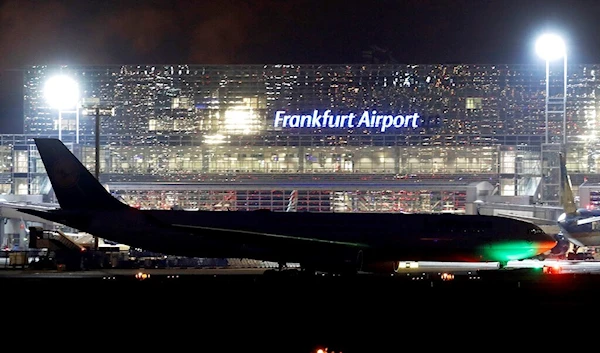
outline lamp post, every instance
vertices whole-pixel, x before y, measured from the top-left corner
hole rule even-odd
[[[95,141],[95,165],[94,174],[97,180],[100,182],[100,130],[101,124],[100,120],[101,116],[110,116],[114,115],[114,110],[110,104],[102,104],[99,98],[82,98],[83,115],[93,115],[95,118],[95,129],[94,133]],[[98,251],[99,237],[94,237],[94,249]]]
[[[76,121],[77,129],[76,127],[77,141],[79,130],[79,110],[77,106],[79,99],[79,88],[77,82],[71,78],[65,75],[58,75],[50,78],[46,83],[44,90],[45,98],[50,106],[58,110],[58,137],[60,141],[62,138],[62,113],[67,111],[73,113],[72,109],[75,109],[77,123]]]
[[[542,180],[540,197],[543,203],[560,205],[560,201],[562,198],[563,191],[561,186],[562,174],[559,161],[561,152],[566,152],[567,135],[566,126],[567,73],[567,57],[565,44],[561,37],[555,34],[544,34],[538,38],[535,47],[536,52],[541,58],[545,60],[545,84],[546,88],[545,97],[545,143],[542,144],[541,152]],[[555,139],[550,140],[549,131],[550,131],[549,120],[550,114],[554,117],[558,116],[562,118],[562,139],[559,140]],[[552,86],[550,82],[550,63],[562,58],[563,60],[563,75],[562,80],[555,79]],[[562,89],[558,89],[558,84],[562,82]],[[559,119],[553,119],[554,123]]]
[[[74,112],[67,109],[75,109],[76,117],[76,143],[79,144],[79,112],[80,104],[84,109],[84,115],[95,115],[95,177],[100,182],[100,117],[114,115],[114,111],[110,105],[101,103],[99,98],[85,98],[80,100],[79,93],[79,88],[77,82],[65,75],[59,75],[50,78],[46,83],[44,88],[44,92],[46,99],[51,107],[59,109],[58,122],[58,139],[62,140],[62,112]],[[94,236],[94,249],[98,250],[98,238]]]
[[[549,114],[554,113],[562,114],[562,124],[563,144],[566,144],[566,97],[567,75],[567,57],[565,44],[560,36],[553,34],[545,34],[538,38],[535,48],[538,55],[545,60],[546,66],[546,74],[545,78],[546,84],[546,95],[545,99],[546,104],[545,113],[545,143],[549,143],[549,130],[548,128]],[[550,68],[550,62],[562,58],[564,59],[564,70],[562,99],[559,101],[550,97],[550,82],[549,78]],[[561,111],[550,110],[550,105],[561,105],[562,107]]]
[[[100,170],[100,116],[101,106],[99,98],[84,98],[82,101],[82,106],[84,109],[84,115],[95,115],[95,171],[94,175],[99,182]]]

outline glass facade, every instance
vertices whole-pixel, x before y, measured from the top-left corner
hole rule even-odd
[[[501,195],[534,195],[542,178],[541,151],[545,136],[545,70],[544,65],[356,65],[267,65],[233,66],[152,65],[63,67],[34,66],[25,70],[24,111],[24,136],[1,136],[0,157],[8,167],[6,184],[15,193],[35,193],[49,188],[31,138],[38,135],[57,136],[60,125],[62,137],[92,171],[94,167],[95,117],[82,115],[77,119],[73,112],[58,113],[44,101],[43,86],[48,78],[59,73],[69,75],[79,82],[82,98],[97,98],[114,109],[114,116],[101,117],[100,168],[103,182],[121,185],[125,183],[151,185],[142,191],[112,189],[129,203],[147,207],[218,208],[228,196],[236,209],[270,208],[286,210],[295,189],[300,209],[323,211],[354,211],[449,210],[462,207],[465,182],[489,181]],[[573,65],[568,68],[566,127],[568,166],[575,185],[580,177],[595,178],[600,172],[596,159],[598,123],[596,116],[598,83],[595,74],[600,65]],[[548,121],[549,143],[560,143],[563,139],[563,120],[551,117]],[[447,184],[446,190],[414,191],[416,180]],[[319,183],[325,179],[345,189],[322,190]],[[191,184],[185,191],[170,191],[172,182]],[[380,181],[393,184],[373,190],[369,185]],[[252,185],[250,189],[229,186],[233,184]],[[79,127],[79,142],[75,137]]]

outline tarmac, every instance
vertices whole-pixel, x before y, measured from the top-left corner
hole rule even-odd
[[[388,352],[415,345],[424,349],[480,349],[480,343],[496,347],[517,334],[524,333],[542,342],[552,337],[534,334],[536,327],[554,328],[571,323],[572,313],[584,319],[576,324],[586,324],[586,312],[597,306],[600,295],[600,274],[593,271],[599,264],[570,263],[564,266],[579,270],[558,274],[548,274],[536,266],[507,270],[481,269],[476,272],[462,269],[449,277],[438,272],[437,264],[430,264],[430,271],[424,271],[425,267],[391,275],[332,276],[328,275],[304,276],[290,272],[286,275],[264,274],[265,269],[114,269],[68,272],[62,271],[0,270],[0,285],[7,308],[19,307],[18,316],[5,314],[6,327],[34,328],[36,337],[46,332],[69,332],[70,338],[75,327],[82,325],[88,336],[93,329],[97,337],[132,337],[138,350],[168,343],[173,351],[200,344],[203,349],[213,344],[219,352],[242,351],[314,352],[321,347],[327,347],[329,352]],[[32,317],[38,325],[30,326]]]

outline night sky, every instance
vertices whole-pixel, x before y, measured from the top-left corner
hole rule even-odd
[[[319,0],[164,0],[160,1],[100,0],[6,0],[0,2],[0,134],[22,133],[22,68],[28,65],[55,64],[93,65],[98,64],[195,64],[352,63],[363,62],[362,51],[376,46],[389,51],[396,62],[404,64],[459,63],[534,63],[540,60],[534,55],[533,44],[538,33],[548,29],[558,32],[566,39],[570,63],[600,63],[600,2],[593,0],[395,0]]]

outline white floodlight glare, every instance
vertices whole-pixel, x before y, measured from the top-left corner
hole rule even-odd
[[[545,60],[550,61],[563,57],[566,53],[566,50],[564,42],[560,36],[553,34],[544,34],[537,40],[535,48],[538,55]]]
[[[77,82],[68,76],[61,75],[52,77],[47,81],[44,90],[46,100],[52,107],[60,110],[74,108],[77,104],[79,100],[79,90]]]

